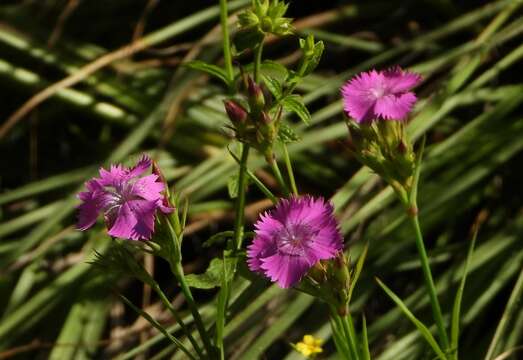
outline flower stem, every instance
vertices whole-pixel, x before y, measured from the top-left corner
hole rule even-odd
[[[330,307],[331,311],[331,317],[340,332],[339,335],[345,340],[343,344],[347,346],[350,357],[351,360],[359,360],[358,352],[355,343],[355,336],[348,321],[348,316],[351,315],[341,316],[339,315],[335,307],[331,305]]]
[[[276,160],[273,159],[270,161],[270,165],[274,175],[275,175],[277,181],[284,192],[285,196],[289,196],[289,190],[283,178],[280,170]]]
[[[242,145],[240,164],[238,184],[238,196],[236,201],[235,210],[236,215],[235,219],[234,234],[234,244],[236,250],[240,250],[242,246],[244,225],[244,216],[245,200],[247,181],[246,171],[247,169],[247,163],[249,151],[249,145],[245,144]]]
[[[415,232],[415,240],[421,263],[425,284],[429,295],[434,319],[438,330],[438,334],[444,348],[445,349],[449,349],[449,342],[445,328],[444,322],[433,279],[425,247],[422,233],[418,218],[417,211],[413,211],[409,213],[410,220]]]
[[[259,83],[260,79],[260,70],[262,57],[263,47],[263,39],[259,44],[254,50],[254,71],[253,75],[255,83]]]
[[[214,353],[212,345],[209,340],[210,338],[208,334],[195,302],[191,291],[185,279],[184,272],[181,263],[177,263],[170,267],[175,274],[178,279],[180,284],[181,290],[185,297],[189,308],[192,314],[197,328],[209,358],[214,358]]]
[[[171,216],[166,223],[174,246],[174,253],[170,254],[169,264],[172,272],[180,284],[180,288],[186,300],[203,343],[208,357],[213,359],[213,347],[210,341],[202,319],[199,313],[198,308],[195,302],[191,291],[186,281],[181,261],[181,241],[182,231],[180,222],[178,217],[177,210],[175,210],[174,216]],[[174,229],[171,221],[174,222]]]
[[[227,22],[228,18],[227,0],[220,0],[220,18],[222,33],[223,49],[225,70],[227,75],[228,82],[230,87],[234,78],[230,42],[228,24]]]
[[[159,297],[163,304],[167,307],[174,317],[177,322],[179,323],[182,330],[187,336],[193,347],[197,353],[200,358],[202,359],[206,358],[203,353],[200,347],[185,324],[182,319],[178,314],[167,297],[158,284],[155,281],[153,288]]]
[[[298,191],[295,180],[290,157],[285,143],[282,143],[283,153],[287,171],[290,183],[291,189],[294,195],[298,197]]]
[[[351,351],[353,352],[354,356],[355,359],[359,359],[359,354],[358,349],[356,343],[356,336],[354,330],[353,324],[352,323],[352,319],[348,313],[347,315],[343,316],[341,316],[343,328],[344,328],[344,331],[347,335],[347,341],[350,345]]]
[[[240,168],[239,168],[238,191],[235,206],[234,244],[234,250],[238,251],[242,248],[242,244],[244,235],[244,213],[248,171],[247,166],[248,157],[250,148],[249,145],[240,143],[241,149],[241,157],[239,161]],[[218,297],[215,338],[216,345],[219,350],[219,359],[225,359],[225,351],[223,343],[223,338],[226,314],[230,293],[230,284],[226,281],[222,281],[222,285]],[[236,261],[233,266],[233,273],[236,269]]]

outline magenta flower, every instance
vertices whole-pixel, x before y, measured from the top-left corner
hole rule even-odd
[[[247,252],[248,260],[248,265],[251,271],[260,272],[279,284],[283,288],[288,288],[298,283],[311,267],[321,260],[334,258],[343,248],[343,239],[333,214],[333,206],[320,197],[316,199],[310,196],[304,196],[299,198],[282,199],[273,210],[263,213],[255,225],[256,235]]]
[[[83,231],[94,225],[98,217],[99,213],[103,213],[108,229],[108,234],[114,237],[136,240],[146,240],[150,239],[154,230],[155,215],[157,209],[165,213],[170,213],[173,209],[166,205],[165,199],[163,192],[165,184],[159,180],[159,176],[155,174],[139,177],[151,167],[151,160],[144,155],[138,162],[135,167],[127,168],[121,165],[112,165],[108,171],[100,167],[100,178],[94,178],[86,182],[87,191],[79,193],[78,197],[82,202],[78,207],[78,219],[77,228]]]
[[[343,99],[345,112],[359,123],[370,121],[374,119],[395,120],[403,120],[411,110],[416,101],[416,95],[410,90],[418,84],[422,79],[420,75],[415,73],[404,71],[398,66],[387,70],[381,71],[374,70],[361,73],[350,80],[341,88],[341,92]]]

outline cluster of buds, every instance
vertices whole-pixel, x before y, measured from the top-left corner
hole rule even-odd
[[[316,263],[310,270],[307,275],[301,283],[299,289],[321,299],[328,304],[336,309],[340,316],[345,316],[348,312],[348,306],[351,294],[351,288],[355,281],[354,276],[351,272],[350,266],[350,262],[343,252],[339,252],[336,258],[326,260],[322,260]]]
[[[277,137],[281,117],[281,113],[271,111],[272,99],[270,93],[266,91],[249,76],[244,76],[244,87],[246,91],[247,104],[242,105],[238,100],[228,99],[224,101],[225,110],[232,124],[232,128],[238,140],[247,144],[255,148],[265,156],[268,162],[273,162],[273,145]]]
[[[348,125],[350,136],[350,149],[359,161],[370,168],[392,186],[396,192],[403,193],[410,193],[413,182],[416,158],[412,145],[406,133],[406,123],[395,121],[379,121],[366,124],[356,124],[352,121],[348,121]]]
[[[260,43],[266,34],[273,34],[279,36],[285,36],[293,33],[293,28],[291,24],[292,19],[284,16],[289,5],[277,0],[253,0],[251,7],[238,15],[239,24],[240,30],[235,39],[235,44],[240,51],[250,47],[254,44]]]
[[[421,75],[413,72],[406,71],[397,66],[381,71],[373,70],[356,75],[341,88],[345,111],[348,118],[348,125],[351,138],[351,149],[360,162],[369,167],[391,185],[403,202],[408,202],[415,186],[416,157],[406,132],[406,120],[417,99],[412,89],[422,81]]]

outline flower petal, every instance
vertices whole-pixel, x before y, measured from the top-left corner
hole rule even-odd
[[[127,176],[131,178],[140,176],[150,168],[151,168],[152,162],[150,158],[146,155],[143,155],[140,160],[139,160],[135,166],[128,170],[127,175]]]
[[[272,281],[277,282],[280,287],[285,288],[291,287],[298,283],[301,279],[308,271],[313,264],[308,263],[307,258],[296,256],[281,256],[278,254],[262,259],[261,269],[266,271],[265,273]]]
[[[144,200],[134,200],[123,203],[119,209],[115,220],[108,232],[109,235],[116,237],[134,240],[147,240],[151,238],[152,233],[154,230],[154,221],[155,211],[157,206],[155,202]]]
[[[385,96],[377,101],[375,107],[375,112],[384,119],[401,120],[405,118],[412,109],[416,101],[416,97],[413,92],[409,92],[399,96],[391,95]]]
[[[398,95],[405,92],[409,91],[417,85],[422,81],[421,75],[416,73],[405,71],[398,67],[396,67],[383,71],[383,74],[385,81],[386,86],[390,93],[396,94]]]

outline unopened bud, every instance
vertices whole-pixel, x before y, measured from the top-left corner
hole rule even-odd
[[[405,154],[407,151],[408,150],[406,145],[403,140],[400,140],[399,144],[398,145],[398,150],[401,154]]]
[[[224,100],[224,103],[225,109],[229,118],[233,124],[242,124],[246,122],[248,115],[247,111],[239,104],[233,100]]]
[[[248,80],[248,88],[249,102],[252,108],[258,111],[260,111],[264,108],[265,104],[265,100],[262,88],[257,84],[255,83],[253,79],[249,77]]]

